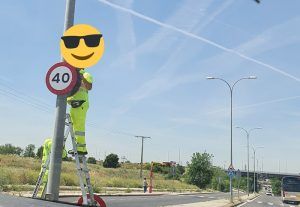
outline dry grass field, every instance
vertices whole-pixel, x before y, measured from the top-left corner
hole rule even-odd
[[[33,184],[35,185],[40,169],[41,160],[32,158],[28,158],[12,155],[0,155],[0,189],[7,191],[12,190],[16,191],[27,190],[31,190]],[[139,176],[139,171],[136,165],[130,164],[124,165],[119,168],[114,169],[108,168],[104,168],[98,164],[89,164],[89,167],[93,185],[96,192],[101,192],[103,187],[129,188],[142,188],[142,182]],[[157,190],[180,191],[184,191],[188,189],[193,190],[198,190],[197,186],[190,185],[183,182],[170,180],[165,179],[162,174],[155,174],[154,187]],[[61,181],[60,182],[61,186],[79,186],[78,179],[74,162],[63,162],[62,167]],[[149,178],[149,172],[144,170],[144,176]]]

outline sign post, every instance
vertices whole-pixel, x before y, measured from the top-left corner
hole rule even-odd
[[[241,172],[238,168],[236,175],[238,179],[238,199],[240,199],[240,184],[241,176]]]
[[[62,95],[57,95],[56,106],[56,116],[55,121],[54,134],[52,144],[50,161],[48,182],[46,198],[53,201],[58,201],[59,197],[59,189],[61,169],[62,157],[63,148],[63,144],[65,125],[66,110],[67,102],[66,104],[67,97],[67,93]],[[65,21],[64,30],[66,30],[72,26],[74,22],[75,4],[75,0],[66,0],[66,4]]]
[[[233,197],[232,184],[232,180],[235,174],[235,170],[232,164],[228,167],[228,173],[230,180],[230,190],[231,188],[230,193],[230,202],[233,202]]]

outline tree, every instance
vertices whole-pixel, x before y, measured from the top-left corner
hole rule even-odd
[[[35,152],[34,154],[35,146],[36,145],[30,144],[25,148],[25,150],[23,156],[26,157],[35,157]]]
[[[120,166],[119,162],[118,162],[119,160],[118,155],[112,153],[108,155],[105,159],[104,164],[103,162],[103,167],[108,168],[116,168]]]
[[[273,178],[275,179],[271,179],[271,181],[272,191],[274,195],[280,195],[281,193],[281,181],[279,179]]]
[[[6,144],[4,145],[0,145],[0,154],[13,154],[21,156],[19,155],[21,155],[23,151],[20,147],[16,147],[11,144]]]
[[[36,156],[36,158],[41,159],[42,159],[43,153],[43,146],[40,146],[37,151]]]
[[[200,188],[206,188],[209,183],[210,185],[213,175],[214,171],[213,173],[212,158],[214,156],[205,152],[204,153],[200,153],[196,152],[198,153],[193,153],[192,159],[190,164],[188,164],[187,168],[186,177],[186,181],[191,184],[193,184],[199,187]]]
[[[96,164],[96,159],[93,157],[88,157],[87,162],[88,163],[92,164]]]

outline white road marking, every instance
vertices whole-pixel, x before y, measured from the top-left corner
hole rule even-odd
[[[248,203],[252,202],[260,197],[261,196],[258,196],[252,200],[247,200],[247,202],[245,202],[237,206],[237,207],[241,207],[247,204]]]
[[[247,202],[244,203],[237,206],[237,207],[241,207],[247,204]]]
[[[200,198],[204,198],[206,196],[197,196]]]
[[[261,201],[259,201],[256,203],[260,204],[263,202]]]
[[[210,199],[214,199],[216,197],[209,197]]]
[[[270,202],[267,202],[269,203],[267,204],[272,206],[274,204]]]

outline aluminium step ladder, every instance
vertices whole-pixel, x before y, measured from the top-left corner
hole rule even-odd
[[[90,177],[89,170],[87,167],[87,160],[85,155],[79,155],[77,151],[77,145],[73,128],[73,123],[72,125],[70,114],[66,114],[66,123],[65,123],[67,128],[65,132],[64,139],[64,145],[70,133],[72,142],[73,149],[72,154],[75,158],[76,166],[77,170],[77,174],[79,178],[80,186],[82,194],[82,196],[79,200],[78,203],[83,205],[92,206],[96,206],[96,203],[100,201],[101,202],[100,206],[105,206],[105,205],[101,198],[97,196],[97,201],[95,201],[94,196],[89,196],[94,194],[91,184],[91,180]],[[37,198],[38,192],[40,187],[42,183],[43,178],[49,166],[50,162],[50,156],[49,154],[48,158],[43,166],[38,178],[32,197],[33,198]],[[46,185],[43,189],[41,196],[42,199],[45,199],[47,183]],[[96,194],[95,197],[96,199]]]

